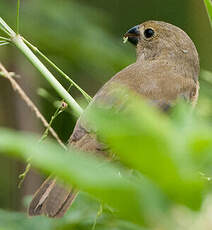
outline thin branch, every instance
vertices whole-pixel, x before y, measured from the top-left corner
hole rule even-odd
[[[95,230],[97,222],[97,219],[101,216],[103,212],[103,208],[102,203],[100,203],[99,210],[98,210],[94,220],[94,222],[92,226],[92,230]]]
[[[26,94],[16,81],[10,76],[10,74],[0,62],[0,69],[2,72],[4,77],[8,79],[10,82],[14,90],[19,94],[22,99],[27,105],[36,115],[41,121],[43,123],[44,127],[49,128],[49,130],[52,135],[63,148],[67,148],[66,147],[61,140],[57,134],[54,130],[53,128],[49,127],[49,124],[39,110],[36,106]]]
[[[36,47],[33,45],[28,41],[24,38],[22,36],[23,41],[36,53],[37,53],[45,60],[55,69],[67,80],[77,88],[85,98],[89,103],[92,99],[79,85],[78,85],[66,74],[58,67],[49,59]]]
[[[17,0],[17,11],[16,24],[16,33],[19,34],[19,28],[20,14],[20,0]]]
[[[67,104],[64,101],[64,99],[61,103],[61,105],[57,108],[55,112],[51,118],[49,123],[49,127],[47,127],[40,140],[41,141],[42,141],[47,137],[49,132],[49,128],[50,128],[53,122],[57,117],[59,115],[67,108]],[[69,92],[70,88],[71,90],[72,85],[72,84],[68,87],[67,92]],[[66,145],[64,149],[67,150],[67,149]]]
[[[27,163],[27,164],[23,173],[22,173],[18,176],[20,180],[18,184],[18,188],[20,189],[22,184],[23,184],[24,181],[27,175],[31,168],[31,163]]]
[[[10,37],[12,42],[25,56],[32,64],[42,75],[51,85],[73,110],[73,111],[78,118],[81,114],[82,114],[83,110],[80,106],[74,99],[65,89],[60,83],[53,75],[45,66],[36,56],[32,51],[24,42],[20,35],[18,35],[8,26],[4,20],[0,17],[0,29],[1,29],[7,33]]]
[[[10,34],[0,23],[0,30],[1,30],[5,33],[10,36]]]
[[[40,142],[44,140],[48,135],[49,131],[54,120],[59,114],[63,112],[65,108],[62,103],[61,107],[57,109],[53,116],[51,117],[51,121],[50,119],[49,125],[45,130],[39,141]],[[19,178],[20,180],[18,184],[18,188],[21,188],[21,184],[22,185],[24,181],[26,176],[31,168],[31,166],[30,159],[26,166],[24,172],[19,175]],[[67,150],[67,147],[64,145],[63,149]]]
[[[0,36],[0,39],[6,41],[8,41],[9,43],[10,40],[11,39]]]
[[[10,44],[9,42],[0,42],[0,46],[2,46]]]
[[[41,73],[57,92],[67,103],[73,110],[73,111],[77,117],[81,115],[83,111],[83,110],[80,106],[74,99],[65,89],[60,83],[45,66],[35,55],[31,50],[23,41],[21,37],[22,36],[17,35],[16,36],[12,38],[12,42],[27,58],[37,70]]]
[[[40,139],[40,141],[43,141],[48,135],[49,130],[53,122],[56,118],[63,110],[62,111],[61,107],[57,108],[57,109],[51,118],[49,124],[49,128],[48,126]],[[66,147],[63,149],[68,149]]]
[[[5,32],[5,33],[11,37],[15,37],[16,35],[16,33],[8,26],[4,20],[0,17],[0,29]]]

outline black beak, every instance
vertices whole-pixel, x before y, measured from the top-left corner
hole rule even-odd
[[[135,26],[127,31],[127,34],[126,32],[124,36],[125,38],[127,37],[129,42],[136,46],[137,46],[139,39],[140,33],[139,29],[139,25],[138,25],[136,26]]]

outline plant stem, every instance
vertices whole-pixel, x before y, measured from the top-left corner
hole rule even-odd
[[[12,87],[18,94],[21,98],[26,104],[35,114],[37,118],[41,121],[44,127],[48,128],[50,132],[52,135],[63,148],[64,146],[63,142],[62,142],[57,134],[52,127],[49,127],[49,124],[36,106],[26,94],[20,86],[16,81],[11,75],[12,74],[8,72],[0,62],[0,75],[1,75],[7,79],[8,79]],[[14,76],[14,73],[13,74]]]
[[[97,219],[101,216],[103,212],[103,208],[101,202],[99,208],[99,209],[96,215],[94,222],[92,226],[92,230],[95,230],[97,222]]]
[[[31,163],[27,163],[27,164],[23,173],[18,176],[20,180],[18,184],[18,188],[20,189],[24,181],[26,176],[31,168]]]
[[[67,103],[74,111],[77,116],[79,116],[82,114],[83,110],[73,98],[65,89],[55,78],[51,73],[42,63],[34,54],[30,49],[23,41],[20,35],[17,35],[11,39],[12,41],[15,45],[28,59],[32,64],[46,79],[53,87],[57,92]]]
[[[93,99],[81,88],[66,74],[58,67],[49,59],[36,47],[29,42],[24,38],[22,38],[25,43],[36,53],[37,53],[45,60],[54,68],[67,80],[77,88],[82,94],[86,99],[89,102]]]
[[[0,39],[6,41],[8,41],[9,43],[10,39],[0,36]]]
[[[65,89],[59,82],[43,64],[34,54],[29,47],[25,44],[20,35],[18,35],[8,26],[4,20],[0,17],[0,29],[10,36],[10,41],[25,55],[32,64],[46,79],[53,87],[57,92],[67,103],[73,110],[76,116],[80,116],[83,111],[81,107],[79,105],[74,99]]]
[[[62,108],[63,107],[58,107],[54,114],[53,115],[50,120],[49,125],[45,130],[41,138],[40,137],[40,142],[42,141],[48,136],[49,130],[50,129],[53,122],[59,114],[63,111]],[[68,149],[66,147],[63,143],[62,147],[66,150]]]
[[[8,26],[4,20],[0,17],[0,29],[5,32],[5,33],[11,37],[15,37],[16,35],[16,33]]]
[[[20,0],[17,0],[17,12],[16,25],[16,33],[19,34],[19,25],[20,11]]]
[[[10,43],[8,42],[0,42],[0,46],[8,45]]]

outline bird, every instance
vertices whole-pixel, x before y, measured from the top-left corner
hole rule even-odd
[[[165,112],[175,105],[180,97],[182,98],[193,106],[195,106],[198,98],[199,87],[199,83],[198,79],[200,67],[198,53],[194,44],[190,37],[183,30],[176,26],[166,22],[150,20],[135,26],[130,29],[124,34],[124,38],[136,47],[136,61],[123,69],[112,77],[109,81],[104,84],[100,90],[96,93],[88,107],[90,107],[100,102],[106,105],[116,107],[118,103],[111,99],[111,86],[115,83],[122,85],[140,96],[157,108]],[[53,218],[62,217],[71,205],[79,192],[74,188],[65,188],[64,185],[59,184],[56,179],[49,177],[44,182],[35,194],[29,206],[28,212],[29,216],[41,215],[45,215]],[[107,147],[98,140],[95,132],[92,132],[85,122],[87,108],[83,113],[76,123],[75,127],[69,141],[68,145],[81,151],[94,153],[106,156],[108,151]]]

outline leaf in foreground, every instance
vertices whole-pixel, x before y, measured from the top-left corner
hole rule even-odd
[[[103,106],[99,105],[95,108],[88,110],[87,115],[90,123],[97,129],[100,136],[105,143],[109,145],[114,153],[120,157],[120,160],[131,168],[136,169],[155,182],[172,201],[186,205],[193,209],[199,209],[201,205],[203,196],[202,195],[205,188],[205,184],[186,147],[185,140],[185,136],[179,128],[176,128],[169,118],[147,105],[138,98],[125,91],[124,96],[120,93],[119,99],[124,101],[128,100],[126,109],[118,113],[113,109],[108,109]],[[129,95],[127,100],[125,95]]]
[[[53,173],[65,182],[75,186],[82,190],[87,192],[115,208],[120,216],[139,224],[148,223],[152,221],[156,221],[156,218],[161,218],[159,213],[163,213],[162,197],[156,188],[153,189],[152,184],[143,176],[141,185],[131,178],[127,172],[113,165],[88,154],[77,153],[73,150],[66,152],[53,142],[47,141],[44,143],[38,143],[36,138],[28,134],[20,133],[5,129],[0,129],[0,153],[7,152],[10,154],[26,160],[30,158],[33,165],[49,173]]]

